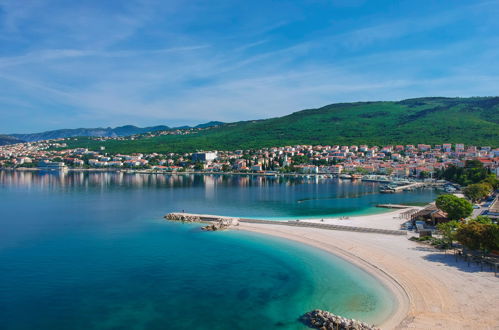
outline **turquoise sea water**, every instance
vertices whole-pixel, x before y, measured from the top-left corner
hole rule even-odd
[[[338,258],[332,257],[324,252],[292,242],[240,231],[207,233],[199,230],[199,225],[170,223],[162,220],[164,214],[171,211],[201,212],[225,215],[282,218],[335,215],[368,212],[375,203],[401,203],[405,201],[430,201],[434,196],[431,190],[391,195],[377,195],[377,185],[327,180],[318,182],[296,179],[281,180],[253,177],[133,175],[104,173],[70,173],[64,174],[0,172],[0,329],[297,329],[304,328],[295,320],[303,313],[315,308],[323,308],[342,315],[374,322],[387,316],[393,307],[391,294],[371,276]]]

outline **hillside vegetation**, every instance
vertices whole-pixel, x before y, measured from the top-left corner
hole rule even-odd
[[[499,97],[461,98],[426,98],[410,99],[398,102],[366,102],[333,104],[321,108],[299,111],[283,117],[261,120],[231,123],[189,135],[170,135],[127,141],[109,141],[103,142],[85,138],[70,142],[71,146],[94,148],[98,146],[105,146],[108,152],[192,152],[198,150],[230,150],[301,144],[361,144],[376,145],[428,143],[426,144],[461,143],[495,147],[499,146]]]

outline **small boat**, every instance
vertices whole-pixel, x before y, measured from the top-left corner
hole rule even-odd
[[[380,188],[380,193],[396,193],[397,191],[395,186],[391,185],[385,185],[381,187]]]

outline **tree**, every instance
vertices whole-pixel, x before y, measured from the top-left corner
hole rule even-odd
[[[360,174],[367,174],[369,173],[367,169],[360,167],[356,167],[354,172]]]
[[[308,164],[309,162],[309,158],[305,156],[301,156],[297,155],[293,157],[292,156],[293,163],[297,165],[304,164]]]
[[[467,198],[473,202],[477,202],[488,196],[492,191],[492,187],[488,184],[484,183],[478,183],[476,184],[471,184],[464,188],[463,190],[464,194]]]
[[[460,225],[456,233],[456,239],[463,245],[468,248],[472,250],[476,250],[480,249],[482,231],[483,225],[476,222],[471,222]]]
[[[499,225],[495,224],[488,224],[480,223],[476,221],[470,221],[464,224],[460,224],[456,232],[456,239],[462,244],[470,249],[475,250],[481,250],[485,253],[495,250],[499,249]]]
[[[489,174],[487,169],[483,165],[480,161],[476,160],[467,160],[464,167],[459,167],[452,165],[448,166],[444,171],[438,171],[437,173],[439,178],[454,182],[463,185],[467,185],[480,182],[483,180],[488,178]]]
[[[436,206],[441,210],[447,213],[449,219],[454,220],[464,219],[472,214],[473,208],[472,204],[467,201],[466,199],[457,197],[453,195],[448,194],[439,196],[436,200]]]
[[[475,218],[470,220],[470,221],[474,221],[483,224],[493,224],[492,219],[487,216],[482,216],[480,215]]]
[[[437,228],[441,233],[444,238],[444,239],[449,247],[452,247],[452,243],[455,239],[456,231],[460,222],[454,220],[448,222],[437,224]]]
[[[317,166],[326,165],[328,165],[328,161],[325,159],[319,159],[317,160],[313,160],[312,163],[313,164]]]
[[[488,252],[496,250],[499,250],[499,225],[497,224],[485,224],[484,223],[485,229],[482,234],[482,248],[484,252]]]
[[[431,173],[427,171],[421,171],[419,175],[420,180],[421,179],[425,179],[431,177]]]
[[[294,166],[286,166],[282,167],[278,170],[282,173],[290,173],[295,172],[295,170]]]
[[[489,184],[492,188],[494,190],[499,189],[499,179],[493,174],[489,174],[485,179],[480,182],[480,183]]]

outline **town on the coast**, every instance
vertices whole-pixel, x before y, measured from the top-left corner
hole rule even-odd
[[[400,193],[416,189],[440,189],[435,201],[426,205],[406,204],[382,204],[377,206],[395,209],[386,213],[358,216],[289,219],[280,221],[273,220],[238,218],[188,213],[178,210],[167,210],[166,221],[201,222],[205,231],[232,229],[252,231],[297,240],[339,254],[349,260],[351,252],[343,255],[341,251],[352,251],[363,260],[368,260],[377,266],[369,271],[373,273],[385,268],[397,279],[402,279],[400,288],[391,288],[400,308],[381,326],[386,329],[405,321],[417,328],[431,327],[444,319],[450,327],[473,323],[480,328],[486,328],[495,322],[487,310],[495,296],[492,279],[496,280],[499,269],[499,197],[499,148],[458,144],[430,145],[426,144],[377,146],[359,145],[299,145],[243,150],[221,151],[200,151],[189,153],[120,153],[108,151],[104,142],[109,139],[94,138],[103,144],[95,148],[70,147],[76,138],[65,138],[0,146],[0,174],[30,178],[37,176],[64,178],[64,172],[90,173],[97,176],[118,174],[121,178],[140,176],[155,178],[190,179],[196,174],[209,174],[202,177],[212,182],[233,174],[235,179],[251,180],[298,179],[308,181],[334,178],[345,181],[377,182],[381,193]],[[343,317],[324,310],[315,309],[302,315],[300,321],[311,328],[324,329],[379,329],[364,322]],[[437,279],[445,278],[451,288],[460,287],[459,292],[454,294],[461,299],[487,287],[491,290],[485,298],[475,299],[473,313],[481,316],[479,321],[464,319],[447,320],[447,315],[456,316],[450,291],[437,283]],[[439,313],[435,314],[435,306],[444,306]],[[393,279],[384,284],[391,286]]]
[[[107,152],[104,145],[95,150],[84,148],[68,148],[66,142],[72,138],[60,139],[0,146],[0,168],[75,169],[111,169],[138,170],[154,172],[219,172],[273,174],[291,173],[295,174],[336,175],[345,178],[361,178],[367,175],[379,175],[400,178],[429,179],[435,178],[435,174],[450,166],[464,167],[467,160],[478,160],[490,173],[499,175],[499,148],[458,144],[430,145],[426,144],[377,146],[359,145],[300,145],[244,150],[195,152],[191,153],[136,153],[124,154]]]
[[[162,173],[167,174],[212,173],[245,174],[272,176],[298,176],[320,178],[336,178],[377,182],[381,182],[380,193],[395,193],[425,187],[436,187],[448,193],[463,193],[471,203],[483,202],[482,205],[474,204],[474,208],[480,210],[479,214],[489,216],[496,220],[499,215],[499,206],[494,195],[499,174],[499,148],[448,143],[439,145],[422,144],[377,146],[359,145],[300,145],[243,150],[223,151],[208,151],[188,153],[133,153],[125,154],[108,152],[105,146],[100,146],[97,151],[86,148],[69,148],[68,144],[78,138],[63,138],[57,139],[0,146],[0,168],[15,170],[58,171],[118,171],[128,173]],[[436,217],[449,219],[430,207],[427,212],[434,222]],[[124,138],[95,138],[96,142]],[[419,212],[417,216],[422,217],[424,212]]]
[[[404,329],[499,330],[499,0],[380,1],[352,0],[309,1],[41,0],[0,0],[0,330],[55,330],[174,329],[215,330],[400,330]]]

